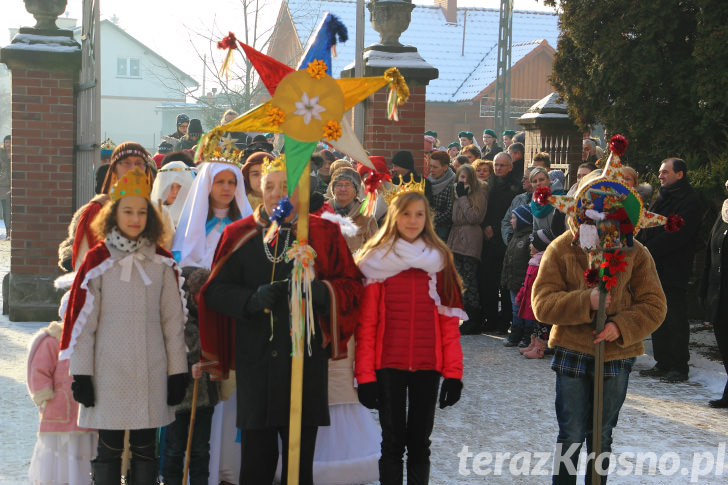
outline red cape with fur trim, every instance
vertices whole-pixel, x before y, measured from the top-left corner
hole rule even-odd
[[[81,266],[76,273],[70,292],[69,298],[64,318],[64,323],[60,346],[61,351],[67,349],[70,343],[74,325],[86,300],[86,290],[81,288],[81,286],[90,270],[104,261],[111,256],[105,243],[101,242],[87,252]],[[168,251],[158,246],[155,253],[165,257],[172,258],[172,254]]]
[[[91,225],[108,200],[108,196],[102,194],[93,198],[86,206],[79,218],[74,237],[72,252],[72,267],[76,269],[76,264],[82,240],[86,240],[88,247],[91,248],[95,247],[100,241],[91,229]]]
[[[346,343],[353,333],[357,321],[359,304],[363,289],[362,282],[363,277],[353,259],[337,225],[312,215],[309,219],[309,243],[316,252],[315,267],[316,278],[324,282],[329,289],[330,307],[328,316],[317,316],[324,336],[324,345],[331,343],[331,358],[338,359],[346,357]],[[199,322],[202,351],[201,360],[214,380],[227,379],[229,370],[235,370],[235,319],[209,309],[203,296],[199,301]],[[200,291],[203,295],[230,255],[243,246],[250,239],[261,234],[265,228],[257,209],[254,214],[227,226],[217,247],[209,279]]]

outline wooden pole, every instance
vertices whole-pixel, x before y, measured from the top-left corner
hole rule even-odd
[[[289,431],[287,483],[291,485],[297,485],[299,481],[300,462],[301,428],[302,405],[303,363],[304,346],[303,333],[296,347],[300,351],[292,356]],[[299,242],[307,241],[309,234],[309,219],[308,214],[310,198],[310,180],[309,163],[307,163],[299,180],[298,188],[299,205],[297,211],[298,216],[297,225],[297,238]],[[305,299],[301,310],[305,313]]]
[[[597,464],[602,447],[602,427],[603,405],[603,379],[604,357],[604,341],[595,344],[595,358],[593,400],[593,416],[592,445],[591,450],[594,454],[594,458],[591,469],[592,485],[600,485],[602,482],[602,476],[598,473]],[[599,335],[604,329],[606,318],[606,291],[599,290],[599,306],[596,321],[596,334]]]
[[[196,414],[196,406],[198,394],[199,382],[199,378],[194,380],[191,408],[188,436],[183,473],[183,479],[182,484],[187,485],[188,474],[190,462],[191,448],[193,436]]]

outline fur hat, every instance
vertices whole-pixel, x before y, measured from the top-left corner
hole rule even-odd
[[[409,170],[414,172],[414,159],[412,153],[408,151],[398,151],[392,159],[392,164]]]
[[[533,221],[532,214],[529,205],[520,205],[513,209],[512,213],[516,218],[516,230],[518,231],[526,227],[532,227]]]
[[[553,234],[548,230],[539,229],[531,235],[531,244],[539,251],[544,251],[548,245],[554,238]]]
[[[564,173],[560,170],[556,169],[557,170],[551,170],[548,174],[551,181],[551,188],[552,192],[559,190],[565,190],[565,177]]]
[[[199,119],[193,119],[189,121],[188,135],[191,136],[201,136],[203,133],[201,122]]]
[[[333,162],[330,165],[329,169],[329,173],[332,174],[336,172],[338,170],[342,168],[349,168],[353,169],[353,165],[348,161],[344,159],[338,159]]]
[[[190,123],[190,119],[188,115],[182,113],[177,115],[176,120],[176,125],[178,128],[181,124],[186,123]]]
[[[350,181],[353,185],[358,197],[359,193],[361,184],[361,177],[357,171],[350,167],[343,166],[337,169],[332,173],[331,180],[331,185],[332,191],[336,182],[342,180],[346,180]]]

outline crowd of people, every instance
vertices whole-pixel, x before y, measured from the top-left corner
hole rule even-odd
[[[403,483],[428,483],[435,411],[457,403],[464,385],[460,335],[495,332],[530,360],[554,353],[560,445],[590,443],[588,387],[594,372],[593,343],[606,341],[604,446],[608,452],[634,358],[644,352],[641,341],[652,333],[657,366],[643,373],[670,383],[688,379],[687,320],[682,299],[699,217],[683,160],[665,159],[660,170],[661,188],[652,209],[661,214],[678,213],[686,223],[675,235],[657,227],[641,232],[629,257],[630,271],[608,297],[606,330],[594,336],[591,325],[599,298],[583,282],[587,256],[576,244],[575,223],[542,195],[574,195],[585,182],[600,174],[594,140],[584,140],[583,160],[570,187],[562,170],[552,169],[548,152],[539,153],[525,167],[523,133],[485,129],[480,147],[472,132],[459,132],[457,141],[441,146],[436,132],[425,132],[425,177],[409,150],[359,163],[321,144],[310,160],[309,244],[316,254],[310,294],[315,322],[304,352],[299,483]],[[102,146],[103,170],[97,169],[97,193],[70,221],[68,238],[59,249],[59,266],[70,273],[59,322],[54,322],[35,337],[28,360],[29,390],[41,413],[40,433],[29,471],[33,483],[84,483],[80,477],[90,472],[96,484],[117,484],[124,473],[132,484],[181,483],[190,433],[189,483],[287,483],[292,342],[290,309],[292,261],[285,254],[297,238],[298,190],[290,198],[285,162],[270,136],[233,133],[239,153],[194,151],[203,134],[200,122],[180,113],[176,132],[165,138],[154,155],[134,141]],[[725,208],[713,231],[703,293],[714,321],[724,323],[720,269],[727,217]],[[624,185],[639,190],[646,206],[651,196],[634,170],[624,166]],[[574,483],[567,469],[554,470],[554,483]],[[715,330],[725,357],[726,330]],[[728,408],[728,391],[711,405]],[[238,115],[226,112],[221,125]],[[367,408],[379,411],[378,423]]]

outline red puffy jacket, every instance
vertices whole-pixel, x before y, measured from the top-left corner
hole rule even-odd
[[[355,332],[356,349],[355,375],[359,383],[376,382],[375,370],[383,368],[392,368],[406,370],[437,370],[446,378],[462,379],[463,368],[458,317],[441,315],[429,293],[430,278],[424,270],[410,269],[401,272],[381,282],[368,284],[365,288],[359,321]]]

